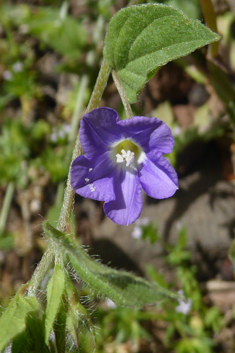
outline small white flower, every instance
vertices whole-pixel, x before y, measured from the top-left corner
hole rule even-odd
[[[179,305],[175,308],[176,312],[183,313],[185,315],[187,315],[191,309],[192,305],[192,301],[189,297],[186,302],[186,298],[184,296],[184,294],[182,290],[179,290],[178,293],[184,297],[184,299],[179,299]]]
[[[181,132],[181,128],[178,126],[177,126],[173,129],[172,130],[172,135],[175,137],[179,136]]]
[[[141,239],[143,232],[143,228],[142,230],[141,226],[145,226],[149,224],[149,218],[147,217],[142,217],[144,218],[140,218],[136,220],[136,224],[132,233],[131,234],[133,238],[137,239]]]
[[[52,133],[50,137],[51,141],[53,142],[57,142],[58,140],[58,136],[56,132],[52,132]]]
[[[13,71],[17,73],[17,72],[21,72],[23,69],[23,63],[18,61],[18,63],[17,61],[14,65],[13,63],[12,69]]]
[[[8,71],[10,70],[5,70],[2,75],[3,75],[3,78],[8,81],[11,81],[13,77],[12,72]]]
[[[133,238],[137,239],[141,239],[143,232],[142,228],[139,226],[135,226],[133,232],[131,234]]]

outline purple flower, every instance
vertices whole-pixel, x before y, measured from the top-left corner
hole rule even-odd
[[[128,225],[134,222],[140,215],[143,206],[142,189],[151,197],[159,199],[167,198],[173,195],[178,188],[178,180],[176,172],[163,155],[171,152],[174,144],[170,128],[159,119],[137,116],[127,120],[120,120],[116,111],[105,107],[93,110],[85,115],[81,121],[80,136],[81,145],[85,154],[78,157],[73,161],[71,169],[71,185],[79,195],[96,200],[104,201],[104,212],[113,222],[123,225]]]

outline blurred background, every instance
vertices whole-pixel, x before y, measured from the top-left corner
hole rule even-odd
[[[123,268],[150,279],[167,288],[182,292],[190,300],[175,306],[151,307],[141,311],[118,308],[110,301],[95,298],[86,304],[88,309],[92,310],[92,320],[96,328],[97,351],[111,353],[152,353],[156,352],[199,353],[221,352],[230,353],[235,352],[235,293],[234,268],[228,254],[234,236],[235,218],[235,148],[234,135],[235,113],[235,0],[213,0],[218,31],[222,36],[219,46],[219,54],[211,67],[206,59],[207,48],[203,48],[186,57],[172,62],[161,68],[140,93],[139,102],[133,105],[134,114],[160,118],[170,126],[175,140],[174,151],[167,157],[176,169],[180,180],[180,188],[172,199],[158,201],[144,195],[144,207],[140,219],[128,227],[116,225],[104,216],[102,203],[76,196],[74,212],[74,224],[79,242],[88,246],[92,255],[98,255],[104,263],[116,268]],[[55,226],[59,215],[74,143],[82,115],[85,110],[100,67],[104,38],[109,20],[120,9],[128,5],[128,0],[73,0],[69,1],[47,0],[25,1],[0,1],[0,248],[0,305],[4,308],[21,284],[28,281],[46,246],[46,242],[42,235],[42,221],[47,218]],[[188,17],[204,21],[200,0],[167,0],[158,2],[174,6],[186,13]],[[125,112],[111,77],[100,104],[116,109],[122,119]],[[86,295],[86,289],[78,286],[80,296]],[[132,5],[148,1],[130,1]]]

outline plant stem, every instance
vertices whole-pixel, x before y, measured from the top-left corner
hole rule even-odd
[[[113,79],[117,88],[124,106],[126,114],[128,118],[129,119],[133,117],[133,113],[130,104],[128,102],[126,94],[123,88],[117,73],[114,69],[112,72]]]
[[[45,276],[55,257],[57,262],[61,256],[57,255],[58,251],[55,245],[51,242],[48,247],[43,256],[40,262],[34,272],[31,279],[28,284],[28,296],[35,296],[38,288],[41,282]],[[71,185],[70,180],[70,169],[69,171],[66,189],[65,191],[63,204],[61,210],[60,217],[57,225],[57,229],[61,231],[65,231],[69,229],[70,220],[73,207],[74,200],[74,196],[75,192]],[[88,112],[98,107],[101,98],[104,90],[106,86],[107,82],[111,69],[108,63],[104,60],[103,60],[99,74],[86,112]],[[78,133],[72,157],[72,161],[80,155],[82,151],[80,143],[79,135]]]
[[[87,108],[86,113],[87,113],[96,108],[97,108],[101,98],[103,94],[103,92],[107,84],[108,78],[110,74],[111,70],[111,68],[109,64],[103,59],[103,60],[98,77],[92,94]]]
[[[104,90],[106,86],[107,82],[111,69],[108,63],[104,60],[103,60],[99,74],[89,103],[87,108],[86,113],[98,107],[101,98]],[[57,229],[61,231],[66,231],[66,228],[70,221],[74,200],[74,196],[75,192],[70,183],[70,169],[67,181],[67,186],[65,191],[64,200],[62,207]],[[79,137],[78,133],[77,137],[74,150],[73,152],[72,161],[80,155],[82,151]]]
[[[28,288],[27,295],[30,296],[36,296],[36,293],[38,288],[48,271],[53,261],[54,261],[55,253],[52,243],[50,243],[45,251],[41,260],[37,266],[29,282],[28,283]]]
[[[201,6],[203,13],[206,25],[213,31],[217,33],[218,32],[216,20],[216,17],[213,5],[211,0],[200,0]],[[208,52],[210,57],[215,58],[218,54],[219,42],[216,42],[209,44],[209,48]]]
[[[3,203],[1,210],[0,219],[0,235],[2,235],[3,231],[4,231],[7,220],[8,215],[11,203],[14,193],[15,187],[13,182],[10,182],[7,187]]]
[[[82,112],[84,108],[84,94],[89,84],[89,75],[85,74],[81,76],[80,82],[80,86],[77,94],[75,107],[74,112],[72,116],[71,129],[69,136],[69,142],[66,153],[66,166],[70,167],[71,158],[75,144],[80,121],[82,116]],[[105,24],[104,18],[100,15],[97,20],[93,36],[93,42],[97,47],[103,36],[103,31]],[[96,53],[94,50],[90,50],[87,55],[86,63],[92,68],[96,60]],[[60,182],[57,193],[58,193],[57,203],[62,204],[64,191],[64,182]],[[61,196],[61,189],[63,193]]]

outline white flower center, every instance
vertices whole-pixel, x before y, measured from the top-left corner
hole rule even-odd
[[[125,169],[127,168],[129,171],[129,168],[134,169],[136,170],[140,164],[144,161],[146,155],[140,146],[130,139],[127,139],[119,141],[113,145],[112,146],[112,151],[111,156],[113,161],[121,166]]]
[[[135,158],[134,159],[135,153],[129,150],[125,151],[127,150],[122,149],[121,152],[121,154],[116,154],[117,159],[116,161],[117,163],[121,163],[126,162],[126,166],[128,166],[132,164],[134,162]]]

